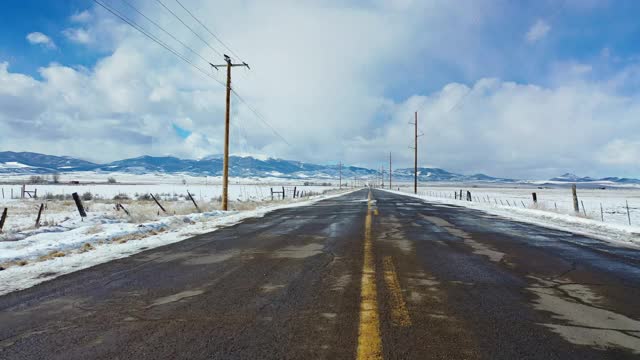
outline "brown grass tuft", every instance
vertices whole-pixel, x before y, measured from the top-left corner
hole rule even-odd
[[[38,258],[38,261],[42,261],[49,260],[54,258],[63,257],[66,255],[64,252],[58,251],[53,251],[46,255],[44,255]]]

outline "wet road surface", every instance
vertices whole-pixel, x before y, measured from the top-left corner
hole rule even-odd
[[[612,247],[604,242],[574,234],[506,220],[475,210],[427,202],[378,190],[363,190],[303,207],[279,210],[218,231],[69,274],[25,290],[0,297],[0,359],[457,359],[640,359],[640,251]]]

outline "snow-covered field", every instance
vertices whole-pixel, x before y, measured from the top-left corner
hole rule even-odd
[[[3,175],[2,180],[4,184],[0,184],[0,202],[11,199],[11,193],[15,199],[20,196],[21,183],[26,183],[26,189],[30,191],[36,190],[39,197],[44,198],[58,195],[69,196],[74,192],[81,194],[88,192],[101,199],[111,199],[120,194],[125,194],[129,197],[134,199],[141,195],[148,194],[158,194],[167,199],[186,195],[188,190],[196,200],[204,201],[221,196],[222,190],[221,177],[197,177],[186,175],[158,174],[138,175],[133,174],[115,173],[104,174],[92,172],[80,172],[69,174],[61,174],[60,184],[30,184],[28,175]],[[229,199],[237,201],[262,201],[271,199],[271,189],[281,192],[283,185],[288,193],[295,187],[300,191],[318,193],[331,188],[338,188],[338,182],[328,183],[324,180],[294,180],[270,178],[230,178]],[[117,183],[108,183],[109,178],[115,179]],[[79,184],[70,184],[75,180]]]
[[[620,245],[640,248],[640,190],[631,188],[583,189],[578,185],[578,197],[580,205],[580,213],[576,214],[573,209],[571,188],[552,188],[493,186],[489,187],[460,185],[454,186],[435,185],[418,187],[418,197],[431,201],[473,208],[509,218],[596,237]],[[463,189],[463,199],[466,199],[466,190],[470,191],[474,201],[457,200],[453,197],[455,193]],[[413,188],[405,184],[399,187],[400,193],[413,195]],[[538,204],[533,204],[532,191],[537,194]],[[627,201],[630,206],[627,214]],[[600,209],[602,204],[602,214]]]
[[[336,184],[323,186],[321,180],[307,185],[302,181],[275,179],[230,179],[228,212],[220,211],[221,178],[166,175],[99,174],[89,172],[74,174],[62,174],[61,184],[28,184],[29,176],[1,176],[0,211],[8,208],[8,216],[0,237],[0,294],[27,287],[58,276],[103,262],[133,254],[143,250],[182,240],[194,235],[215,230],[219,227],[233,224],[246,218],[260,216],[275,209],[301,205],[341,193]],[[83,201],[87,214],[87,218],[81,218],[70,196],[74,191],[82,195],[88,193]],[[19,199],[21,184],[26,182],[27,191],[37,189],[38,199]],[[162,212],[148,194],[157,194],[166,212]],[[272,201],[270,188],[280,192],[284,185],[286,193],[284,200],[279,193]],[[35,225],[40,204],[45,204],[39,228]],[[199,208],[199,212],[186,194],[191,193]],[[116,203],[121,203],[129,213],[116,209]],[[106,182],[109,176],[117,179],[115,184]],[[293,200],[294,186],[300,196]],[[69,184],[76,180],[80,184]]]

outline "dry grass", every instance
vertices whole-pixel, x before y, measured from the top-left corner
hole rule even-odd
[[[67,255],[64,252],[56,250],[57,251],[53,251],[46,255],[40,256],[38,259],[38,261],[44,261],[60,257],[63,257]]]
[[[82,253],[90,251],[95,249],[90,243],[86,243],[80,248],[79,253]]]
[[[24,260],[19,260],[17,261],[12,261],[0,264],[0,269],[4,270],[10,267],[15,266],[24,266],[28,264],[28,261]]]

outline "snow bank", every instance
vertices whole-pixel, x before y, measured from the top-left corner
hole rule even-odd
[[[233,225],[248,218],[261,217],[274,210],[309,205],[317,201],[343,195],[349,192],[342,192],[334,195],[320,195],[294,202],[263,207],[248,211],[214,211],[192,214],[168,216],[155,221],[139,224],[122,222],[121,218],[108,216],[104,214],[93,214],[81,221],[77,219],[69,219],[54,226],[40,228],[27,232],[22,240],[0,242],[0,263],[8,267],[0,272],[0,295],[29,287],[65,274],[90,267],[97,264],[129,256],[148,249],[181,241],[202,233],[212,232],[221,227]]]
[[[512,207],[480,202],[471,202],[426,195],[418,195],[401,191],[385,190],[389,192],[421,199],[431,202],[451,205],[455,205],[484,211],[488,213],[519,221],[542,226],[549,228],[566,231],[600,239],[616,245],[634,248],[640,248],[640,226],[631,226],[612,223],[608,223],[573,215],[558,213],[552,211],[530,208],[524,208]]]

